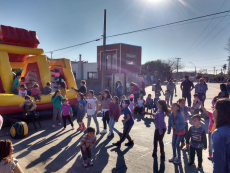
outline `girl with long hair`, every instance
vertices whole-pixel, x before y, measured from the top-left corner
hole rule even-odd
[[[100,109],[103,115],[103,119],[101,120],[103,120],[104,130],[100,133],[102,134],[107,133],[107,123],[109,126],[109,119],[110,121],[109,112],[110,104],[112,100],[112,97],[109,91],[110,90],[104,90],[103,95],[101,102],[101,106]],[[111,131],[108,135],[109,136],[111,135]]]
[[[0,140],[0,172],[5,173],[23,173],[23,172],[18,162],[15,158],[12,157],[12,154],[14,149],[12,143],[9,139],[4,139],[6,140]]]
[[[229,94],[227,88],[227,86],[223,83],[221,84],[220,85],[220,90],[221,90],[218,95],[218,99],[223,98],[229,98]]]
[[[185,129],[186,123],[185,125],[184,117],[181,113],[181,109],[179,104],[177,103],[173,103],[171,109],[172,113],[170,115],[169,113],[168,126],[168,134],[170,134],[171,130],[172,127],[173,129],[172,146],[173,152],[173,156],[170,160],[169,158],[169,162],[174,162],[172,163],[177,164],[181,163],[181,159],[180,146],[179,147],[182,136],[185,134]],[[177,153],[176,155],[176,151],[177,149]]]
[[[230,100],[228,99],[219,99],[216,103],[215,108],[213,112],[213,117],[215,125],[212,127],[216,128],[212,135],[213,145],[213,160],[212,158],[213,164],[213,173],[228,172],[229,172],[230,168],[230,134]]]
[[[163,100],[159,100],[156,105],[158,109],[157,113],[155,115],[155,125],[154,142],[154,147],[152,156],[156,156],[157,154],[157,144],[159,141],[161,156],[161,158],[165,158],[164,146],[163,141],[164,135],[166,131],[165,115],[169,114],[170,112],[170,111],[165,101]]]
[[[59,114],[62,103],[63,97],[61,94],[60,90],[56,90],[53,96],[52,97],[51,101],[53,104],[53,113],[52,124],[52,128],[55,128],[55,125],[57,117],[58,117],[58,126],[61,126],[61,119],[60,114]]]
[[[85,124],[84,126],[83,118],[85,117],[86,109],[86,99],[83,93],[78,93],[77,98],[77,102],[76,106],[78,107],[77,122],[79,124],[79,128],[77,130],[85,131],[86,129]]]

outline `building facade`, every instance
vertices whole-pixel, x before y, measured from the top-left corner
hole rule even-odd
[[[105,69],[106,87],[113,87],[110,85],[113,85],[112,78],[113,74],[118,73],[120,74],[123,73],[127,76],[133,75],[137,75],[141,73],[141,58],[142,50],[141,46],[137,46],[121,43],[117,43],[119,44],[114,44],[106,45],[106,56]],[[103,50],[103,46],[98,46],[97,49],[97,63],[98,75],[98,79],[102,79],[102,64]]]

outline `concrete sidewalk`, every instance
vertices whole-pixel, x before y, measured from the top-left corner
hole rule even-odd
[[[33,124],[29,124],[29,133],[25,138],[19,139],[12,139],[14,147],[14,157],[19,160],[19,162],[25,173],[49,173],[53,172],[62,173],[83,173],[87,172],[94,173],[108,173],[112,172],[117,173],[122,173],[126,172],[131,173],[136,172],[134,173],[170,172],[168,173],[179,172],[192,173],[201,172],[212,173],[212,162],[207,159],[209,150],[203,151],[203,171],[197,171],[195,167],[188,167],[189,153],[185,151],[181,151],[182,157],[182,164],[176,165],[168,162],[168,159],[172,157],[172,146],[171,148],[172,135],[165,134],[164,140],[166,155],[165,162],[159,158],[152,158],[153,140],[154,132],[155,128],[154,121],[149,115],[135,115],[135,123],[131,131],[130,135],[135,144],[133,147],[125,147],[123,143],[120,149],[113,147],[112,143],[117,141],[119,138],[116,133],[114,139],[107,139],[107,135],[97,135],[97,141],[93,148],[94,167],[83,168],[82,163],[82,159],[80,149],[80,140],[84,134],[71,129],[69,123],[65,131],[61,131],[62,126],[58,126],[54,129],[51,128],[51,120],[46,120],[41,122],[42,126],[38,131],[34,130]],[[0,139],[11,138],[7,134],[9,131],[9,127],[5,127],[0,132]],[[212,97],[214,89],[210,89],[205,105],[207,107],[211,106],[210,100]],[[119,131],[123,132],[123,125],[121,121],[124,115],[121,115],[120,121],[114,125]],[[202,125],[205,129],[207,134],[209,120],[202,119]],[[101,131],[103,126],[102,117],[98,117],[99,125]],[[151,86],[145,89],[147,93],[155,94],[151,90]],[[178,96],[175,100],[181,97],[181,93],[179,89],[179,85],[177,85],[178,92]],[[75,127],[77,127],[77,123],[73,117]],[[88,119],[84,118],[84,122],[86,123]],[[93,120],[91,126],[95,127]],[[165,118],[167,125],[168,118]],[[162,87],[165,91],[165,86]],[[162,100],[165,97],[161,96]],[[160,155],[159,150],[157,155]]]

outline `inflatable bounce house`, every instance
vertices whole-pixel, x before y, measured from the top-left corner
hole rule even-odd
[[[29,86],[34,81],[39,84],[39,88],[41,93],[47,82],[51,82],[51,70],[58,69],[60,74],[64,76],[67,86],[67,97],[71,105],[75,105],[77,92],[69,88],[76,87],[76,83],[72,72],[70,60],[66,59],[48,59],[47,56],[43,55],[44,52],[43,49],[37,48],[40,43],[38,39],[35,31],[31,31],[19,28],[16,28],[8,26],[0,25],[0,114],[5,116],[12,115],[19,116],[24,111],[19,106],[25,99],[21,96],[12,94],[11,89],[13,81],[14,76],[12,72],[12,68],[22,68],[23,70],[21,76],[25,78]],[[38,111],[52,110],[51,98],[53,94],[49,95],[41,95],[41,102],[35,102],[37,106]],[[56,92],[53,89],[52,92]],[[31,97],[34,101],[33,97]]]

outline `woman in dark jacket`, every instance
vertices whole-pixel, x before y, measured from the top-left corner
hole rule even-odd
[[[133,81],[130,86],[132,87],[132,90],[129,92],[134,94],[134,101],[136,104],[138,97],[139,99],[140,90],[139,86],[135,83]]]
[[[110,134],[111,132],[110,136],[107,137],[109,138],[113,138],[114,136],[113,130],[114,131],[121,137],[122,137],[122,133],[121,133],[115,128],[114,127],[116,121],[117,123],[120,116],[120,113],[119,100],[117,96],[115,96],[110,104],[109,113],[110,121],[109,119]]]
[[[139,80],[138,84],[140,88],[140,95],[141,93],[144,97],[146,95],[145,88],[145,82],[143,77],[140,77]]]
[[[157,95],[161,96],[161,92],[160,94],[161,90],[164,95],[164,93],[161,87],[161,81],[159,78],[155,86],[155,94],[159,94]]]
[[[86,81],[85,80],[81,80],[81,84],[80,82],[81,87],[78,89],[77,89],[73,87],[70,89],[74,89],[76,92],[80,92],[84,94],[85,96],[87,92]]]
[[[229,98],[229,94],[227,88],[227,86],[223,83],[224,84],[220,84],[220,90],[221,90],[218,95],[218,99],[223,98]]]

